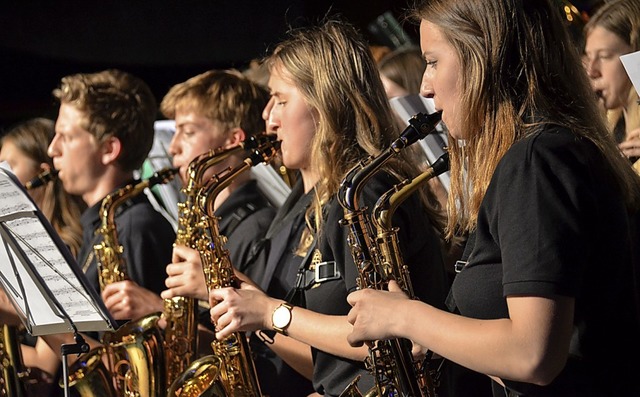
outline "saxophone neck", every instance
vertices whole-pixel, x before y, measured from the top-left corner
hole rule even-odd
[[[437,112],[429,115],[420,112],[409,119],[409,124],[396,140],[392,142],[390,146],[379,154],[375,156],[371,156],[361,161],[349,171],[341,183],[338,198],[339,202],[347,212],[351,212],[358,211],[359,207],[358,201],[363,185],[392,158],[399,154],[402,150],[435,131],[435,126],[441,121],[441,113]]]
[[[278,151],[281,143],[270,138],[269,140],[265,140],[259,147],[250,150],[246,158],[240,164],[233,168],[228,168],[213,176],[209,181],[206,186],[202,188],[198,194],[198,201],[201,212],[213,218],[215,209],[214,204],[216,199],[221,192],[226,188],[240,175],[247,171],[253,166],[263,163],[268,163],[274,158]]]
[[[374,207],[373,212],[372,222],[379,233],[388,232],[392,230],[392,217],[399,205],[425,183],[431,179],[445,172],[449,169],[449,154],[445,152],[424,172],[412,179],[406,179],[395,185],[378,199]]]

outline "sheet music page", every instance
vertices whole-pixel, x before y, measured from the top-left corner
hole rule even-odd
[[[640,51],[620,56],[620,59],[638,95],[640,95]]]
[[[80,331],[97,331],[109,329],[108,323],[101,314],[93,299],[79,280],[61,250],[67,250],[65,246],[58,246],[43,223],[36,214],[38,210],[23,190],[4,170],[0,169],[0,279],[7,294],[14,302],[18,311],[25,315],[29,315],[27,327],[33,335],[72,331],[65,319],[49,298],[49,294],[56,299]],[[32,266],[25,264],[26,259]],[[40,285],[40,279],[46,287]]]

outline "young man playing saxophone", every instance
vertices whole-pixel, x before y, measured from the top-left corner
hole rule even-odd
[[[53,96],[61,103],[55,126],[55,135],[49,146],[48,151],[63,187],[68,193],[80,196],[88,207],[80,218],[83,228],[83,241],[76,259],[92,286],[100,294],[100,285],[94,245],[100,243],[101,237],[95,231],[101,226],[100,209],[103,199],[123,187],[135,183],[133,171],[140,167],[152,145],[154,133],[153,126],[156,110],[156,102],[148,86],[139,78],[118,70],[107,70],[95,73],[70,75],[62,78],[59,87],[53,91]],[[132,281],[158,293],[163,289],[164,279],[159,267],[171,258],[171,243],[176,238],[172,226],[151,204],[144,194],[129,197],[116,213],[113,224],[118,233],[118,242],[123,248],[122,258],[126,266],[125,272]],[[37,342],[34,356],[44,360],[38,352],[46,348],[59,353],[62,344],[75,343],[72,333],[43,336]],[[95,334],[93,338],[84,338],[92,348],[101,345]],[[74,355],[68,355],[70,365],[78,358]]]

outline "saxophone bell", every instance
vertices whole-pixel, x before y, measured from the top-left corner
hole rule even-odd
[[[25,185],[25,190],[31,190],[44,185],[51,181],[55,180],[58,174],[58,170],[54,169],[50,169],[43,172],[38,175],[29,181]]]

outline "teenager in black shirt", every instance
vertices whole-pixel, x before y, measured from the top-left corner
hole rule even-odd
[[[436,0],[423,3],[414,11],[420,22],[420,42],[427,65],[423,78],[422,94],[433,98],[451,135],[450,144],[452,187],[448,210],[450,234],[459,229],[476,235],[471,254],[453,283],[453,296],[461,315],[445,312],[425,303],[409,300],[395,288],[393,292],[359,291],[350,295],[352,332],[348,340],[356,346],[367,340],[404,336],[448,359],[493,378],[494,396],[608,396],[639,395],[640,389],[630,362],[640,353],[639,327],[635,285],[634,240],[634,214],[640,199],[640,181],[607,132],[580,61],[554,2],[546,0]]]
[[[269,83],[272,99],[269,115],[269,126],[282,142],[281,148],[283,164],[289,168],[300,170],[302,190],[311,199],[304,215],[304,228],[294,241],[295,253],[289,253],[289,261],[313,268],[334,269],[333,274],[314,279],[303,292],[305,299],[285,304],[284,299],[271,297],[246,281],[239,289],[229,288],[218,289],[210,291],[211,319],[217,326],[217,338],[222,339],[237,331],[275,331],[279,333],[261,332],[270,348],[300,372],[305,373],[310,369],[315,393],[330,396],[338,396],[356,376],[360,375],[362,389],[373,386],[373,376],[364,368],[363,360],[368,354],[367,347],[351,348],[345,339],[350,328],[345,318],[349,308],[345,296],[356,287],[357,270],[346,237],[348,229],[337,222],[345,215],[336,197],[341,180],[349,170],[365,157],[378,154],[389,146],[399,135],[376,67],[368,48],[355,29],[343,22],[330,21],[320,26],[293,32],[290,38],[279,45],[267,61],[271,73]],[[436,210],[426,204],[427,196],[437,202],[426,188],[417,194],[398,210],[397,221],[401,231],[402,252],[412,274],[423,274],[419,296],[438,306],[444,304],[446,280],[442,260]],[[402,160],[384,169],[364,189],[362,203],[372,209],[376,199],[401,179],[419,174],[418,167],[408,161],[413,157],[407,152],[401,155]],[[271,316],[275,313],[289,314],[289,321],[281,324]]]

